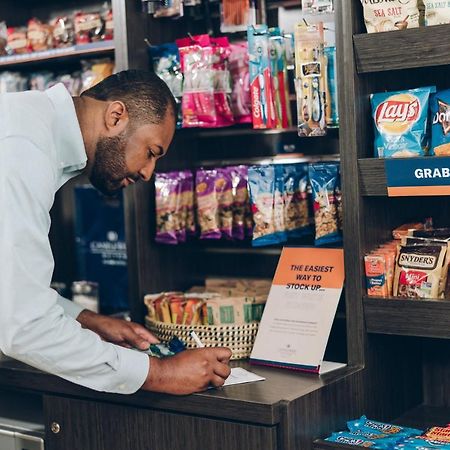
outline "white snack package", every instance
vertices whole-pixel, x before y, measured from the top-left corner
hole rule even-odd
[[[450,2],[441,0],[423,0],[425,8],[425,25],[430,26],[450,23]]]
[[[419,0],[380,0],[375,2],[372,0],[361,0],[364,11],[364,17],[366,28],[368,33],[398,30],[402,30],[408,28],[415,28],[419,27],[420,16],[419,9]]]

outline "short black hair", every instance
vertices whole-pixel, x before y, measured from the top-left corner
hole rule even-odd
[[[160,124],[164,120],[169,107],[176,121],[176,105],[175,100],[167,84],[154,73],[142,70],[125,70],[112,75],[106,78],[94,86],[81,93],[81,97],[88,97],[102,101],[122,101],[127,108],[130,119],[134,124],[140,123]]]

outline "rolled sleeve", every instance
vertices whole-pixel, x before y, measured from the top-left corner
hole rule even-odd
[[[79,315],[84,309],[83,307],[59,295],[58,296],[57,301],[59,305],[63,308],[65,313],[76,320]]]

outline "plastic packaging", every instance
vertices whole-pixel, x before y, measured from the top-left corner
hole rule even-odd
[[[77,12],[74,17],[74,22],[75,38],[76,44],[84,44],[92,42],[100,41],[103,36],[105,27],[102,19],[99,12],[95,12],[89,13],[81,12]]]
[[[62,48],[72,46],[74,43],[75,36],[74,33],[74,26],[72,18],[67,16],[60,16],[51,20],[50,24],[52,28],[53,36],[53,42],[55,48]]]
[[[26,27],[7,27],[7,52],[11,54],[23,54],[31,52],[31,48],[28,40]]]
[[[221,239],[221,232],[219,226],[219,206],[217,197],[215,181],[217,178],[217,169],[201,169],[196,172],[196,197],[198,213],[198,219],[201,233],[200,235],[200,239]]]
[[[393,435],[401,435],[405,437],[421,435],[422,430],[400,426],[376,421],[368,419],[364,414],[361,418],[347,422],[347,426],[351,432],[358,430],[364,430],[374,432],[380,432],[384,434]]]
[[[248,167],[243,165],[238,166],[232,166],[228,168],[230,174],[232,186],[233,206],[233,216],[232,235],[234,239],[241,240],[245,239],[245,216],[246,210],[249,204],[249,196],[247,187],[248,173]]]
[[[248,25],[255,25],[255,10],[253,1],[245,0],[222,0],[221,5],[221,25],[220,29],[222,33],[232,33],[246,30]]]
[[[431,130],[431,144],[430,155],[443,156],[449,156],[450,154],[450,90],[444,90],[430,96],[430,100],[431,122],[432,123]]]
[[[327,73],[326,96],[326,101],[325,110],[327,127],[331,128],[335,128],[339,126],[338,101],[338,96],[337,89],[338,83],[337,78],[336,55],[336,47],[325,47],[324,51],[327,62]]]
[[[232,178],[230,170],[227,168],[219,168],[217,171],[217,177],[215,181],[215,188],[217,197],[218,207],[219,227],[222,238],[228,239],[232,239],[233,235],[233,193]]]
[[[4,21],[0,21],[0,56],[3,56],[7,54],[7,42],[8,36],[6,23]]]
[[[28,41],[32,51],[44,51],[53,48],[53,31],[51,26],[47,24],[43,24],[40,20],[34,18],[30,19],[28,23],[27,34]]]

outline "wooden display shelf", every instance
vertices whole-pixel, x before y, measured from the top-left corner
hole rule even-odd
[[[450,25],[441,25],[437,26],[425,27],[398,31],[364,34],[357,34],[353,36],[353,40],[357,70],[359,74],[406,69],[446,65],[450,65],[450,43],[448,36],[450,29]]]
[[[77,59],[81,57],[88,56],[108,54],[114,52],[114,41],[101,41],[103,42],[98,42],[80,45],[76,45],[66,48],[52,49],[45,51],[17,55],[13,55],[0,57],[0,68],[6,68],[26,64],[52,62],[61,59]]]
[[[361,159],[358,159],[359,173],[361,193],[364,196],[387,196],[387,181],[386,177],[384,159],[374,158],[365,158]]]
[[[384,298],[364,297],[364,314],[367,332],[370,333],[426,337],[433,338],[450,339],[450,300],[410,300],[399,298]]]

